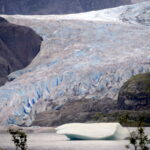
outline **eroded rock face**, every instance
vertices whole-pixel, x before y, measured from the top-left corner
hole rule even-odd
[[[119,93],[118,100],[119,107],[122,109],[137,109],[146,107],[150,107],[150,73],[144,73],[146,74],[141,74],[134,76],[126,82],[124,84],[121,88]]]
[[[85,99],[74,101],[69,101],[65,104],[58,107],[55,103],[52,103],[51,105],[52,109],[50,110],[48,110],[48,108],[43,112],[35,114],[35,119],[32,124],[34,127],[34,125],[43,126],[57,126],[65,123],[78,122],[84,122],[88,121],[93,120],[94,116],[97,112],[106,113],[108,113],[112,111],[117,109],[117,103],[113,99],[107,98],[106,98],[99,100],[89,99]]]
[[[8,21],[1,17],[0,18],[0,86],[4,84],[7,79],[7,75],[14,71],[21,69],[28,65],[37,54],[39,52],[42,39],[41,37],[34,32],[31,28],[23,26],[21,26],[9,23]]]
[[[58,14],[75,13],[88,11],[95,10],[100,10],[100,9],[116,7],[122,5],[132,4],[131,0],[90,0],[49,0],[22,0],[24,1],[16,0],[1,0],[0,3],[0,14]]]
[[[17,24],[29,26],[42,36],[44,40],[42,44],[41,50],[29,66],[24,69],[14,72],[9,75],[9,78],[15,78],[15,80],[6,84],[0,88],[1,105],[0,106],[0,124],[23,124],[30,125],[34,119],[36,113],[45,112],[46,108],[53,102],[59,107],[69,101],[94,98],[100,100],[106,97],[117,100],[119,90],[123,83],[134,75],[141,73],[150,72],[149,62],[150,64],[150,40],[150,26],[137,21],[137,15],[141,18],[143,18],[143,11],[146,22],[149,22],[149,12],[150,2],[145,2],[139,4],[104,10],[78,14],[62,15],[30,16],[3,16],[10,21]],[[9,109],[9,113],[5,112]]]

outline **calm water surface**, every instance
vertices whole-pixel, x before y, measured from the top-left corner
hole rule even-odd
[[[29,133],[28,136],[28,149],[31,150],[126,150],[125,145],[127,145],[129,142],[127,140],[113,141],[86,141],[88,140],[82,141],[71,141],[64,136],[62,135],[57,135],[56,133],[52,132],[48,133]],[[15,147],[12,141],[11,142],[11,137],[9,134],[1,133],[0,134],[0,147],[4,148],[6,150],[15,150]],[[150,128],[146,128],[146,132],[150,137]],[[134,128],[133,128],[129,130],[134,130]]]

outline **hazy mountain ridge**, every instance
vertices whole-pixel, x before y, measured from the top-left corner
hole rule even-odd
[[[8,78],[15,78],[15,80],[0,88],[1,103],[0,114],[1,124],[31,124],[32,120],[34,120],[35,113],[41,112],[51,108],[51,103],[55,102],[57,107],[63,105],[68,100],[78,100],[84,98],[91,98],[100,99],[105,97],[116,98],[122,84],[132,76],[139,73],[150,72],[149,62],[150,52],[150,48],[149,41],[150,37],[149,16],[149,12],[150,2],[146,2],[144,3],[105,10],[73,15],[57,16],[3,16],[14,23],[30,26],[32,28],[43,37],[44,41],[43,40],[41,51],[28,67],[22,70],[12,73]],[[127,20],[123,20],[122,16],[128,16],[128,9],[130,8],[129,12],[132,17]],[[137,21],[136,16],[137,14],[141,19],[143,16],[144,11],[144,19],[143,23]],[[82,19],[86,16],[90,16],[88,19]],[[5,113],[8,109],[12,111]],[[92,19],[94,15],[96,19]]]
[[[125,5],[139,2],[143,1],[147,1],[145,0],[103,0],[75,0],[71,1],[65,0],[22,0],[24,1],[16,0],[1,0],[0,3],[0,14],[58,14],[75,13],[84,12],[94,10],[100,10],[100,9],[116,7],[121,5]]]

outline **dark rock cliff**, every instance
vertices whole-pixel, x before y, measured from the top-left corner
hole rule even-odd
[[[0,17],[0,85],[2,85],[6,82],[8,74],[14,71],[22,68],[28,65],[37,54],[39,52],[42,39],[39,35],[36,34],[33,30],[28,27],[15,25],[10,23],[6,20],[4,18]]]
[[[120,90],[119,94],[118,101],[119,108],[126,109],[138,109],[150,106],[150,73],[144,73],[146,74],[141,74],[134,76],[126,82],[124,84]]]
[[[89,11],[94,10],[98,10],[106,8],[110,8],[122,5],[130,4],[132,3],[131,0],[90,0],[67,0],[22,0],[24,1],[16,0],[0,0],[0,13],[3,14],[58,14],[75,13]]]

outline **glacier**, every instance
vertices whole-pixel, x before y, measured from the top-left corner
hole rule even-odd
[[[150,9],[150,1],[145,2],[132,5],[128,5],[115,8],[78,14],[60,15],[45,15],[41,16],[35,15],[31,16],[21,15],[0,15],[12,23],[29,26],[37,32],[44,40],[40,52],[34,59],[29,66],[21,70],[12,73],[7,77],[11,80],[0,88],[0,124],[3,125],[10,124],[25,125],[29,126],[34,119],[35,114],[51,108],[51,103],[55,102],[58,107],[63,105],[67,100],[78,100],[84,98],[92,98],[99,99],[106,97],[116,100],[118,95],[119,90],[123,83],[132,76],[141,73],[150,72]]]

